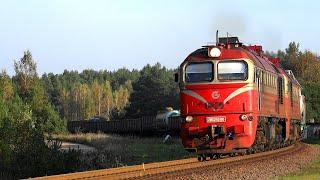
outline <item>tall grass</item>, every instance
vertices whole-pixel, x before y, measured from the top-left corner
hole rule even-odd
[[[75,134],[57,134],[53,135],[53,138],[56,139],[64,141],[73,142],[83,144],[92,145],[91,143],[96,141],[99,140],[105,139],[109,137],[111,137],[111,135],[109,135],[101,133],[79,133]]]
[[[181,143],[180,138],[176,137],[172,137],[167,143],[163,143],[163,137],[153,137],[125,136],[105,134],[97,133],[99,134],[86,133],[88,134],[77,134],[59,135],[55,135],[54,138],[65,141],[80,143],[95,147],[98,150],[89,154],[85,154],[85,156],[83,159],[83,164],[89,169],[95,169],[115,167],[145,163],[172,160],[190,157],[190,154],[185,151]]]

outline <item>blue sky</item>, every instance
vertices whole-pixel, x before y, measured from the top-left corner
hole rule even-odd
[[[0,69],[6,69],[9,74],[14,74],[13,65],[13,60],[21,58],[24,50],[30,49],[38,65],[39,74],[46,72],[61,73],[64,69],[81,71],[88,68],[97,70],[104,69],[113,70],[123,67],[140,69],[148,63],[158,62],[170,68],[177,67],[188,54],[201,46],[214,41],[216,28],[223,36],[227,32],[238,36],[246,43],[263,45],[265,50],[285,49],[290,41],[300,42],[301,49],[308,49],[318,54],[320,49],[319,40],[320,24],[318,20],[320,14],[319,1],[255,1],[251,0],[225,1],[216,1],[210,0],[194,1],[152,0],[154,1],[130,0],[50,0],[0,0]]]

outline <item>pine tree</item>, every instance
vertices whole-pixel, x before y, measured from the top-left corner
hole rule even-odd
[[[37,78],[37,74],[36,70],[37,66],[34,60],[33,60],[31,52],[28,49],[26,52],[25,50],[23,57],[18,61],[14,61],[14,68],[16,73],[16,77],[18,81],[19,93],[19,94],[23,96],[24,98],[28,96],[27,94],[30,89],[31,88],[32,88],[35,78]]]

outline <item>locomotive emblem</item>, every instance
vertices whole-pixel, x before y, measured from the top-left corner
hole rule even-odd
[[[212,96],[213,99],[217,99],[221,96],[220,95],[218,91],[213,91],[211,96]]]

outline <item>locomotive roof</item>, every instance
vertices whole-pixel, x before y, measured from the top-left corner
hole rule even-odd
[[[206,59],[214,59],[225,60],[246,58],[252,60],[256,66],[266,71],[276,74],[281,74],[291,80],[291,82],[295,83],[295,84],[299,85],[298,81],[296,79],[293,75],[289,75],[280,65],[279,62],[270,62],[272,61],[268,57],[263,54],[262,47],[260,46],[247,46],[240,44],[242,43],[236,44],[237,43],[233,44],[228,44],[226,48],[226,46],[217,46],[220,48],[221,52],[221,56],[218,58],[213,58],[208,56],[208,51],[210,46],[205,46],[193,52],[187,57],[185,61],[190,61],[188,60],[196,61],[200,61]]]

